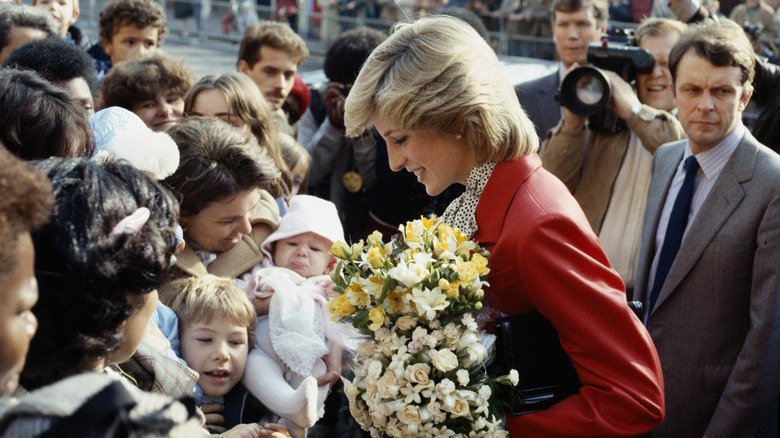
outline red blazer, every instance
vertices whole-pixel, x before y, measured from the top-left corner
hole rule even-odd
[[[635,436],[653,429],[664,417],[664,399],[661,366],[650,336],[628,307],[623,283],[616,271],[612,269],[582,210],[563,184],[543,168],[538,154],[530,154],[509,162],[502,162],[497,165],[482,194],[476,212],[478,231],[473,238],[491,251],[485,305],[492,320],[499,314],[510,315],[539,311],[557,328],[563,346],[572,360],[583,385],[578,392],[545,411],[507,418],[507,427],[512,437],[580,437]]]

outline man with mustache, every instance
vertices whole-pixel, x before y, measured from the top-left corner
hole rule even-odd
[[[308,58],[309,52],[303,39],[293,31],[290,27],[283,23],[266,21],[254,24],[248,27],[244,33],[240,43],[237,65],[238,71],[252,78],[274,111],[280,132],[291,134],[291,128],[282,109],[283,104],[293,87],[296,73],[301,64]]]
[[[620,274],[629,292],[633,289],[641,240],[642,220],[651,172],[652,155],[661,144],[685,138],[681,124],[672,114],[675,104],[668,62],[669,52],[685,28],[685,24],[669,19],[657,18],[644,21],[636,30],[636,39],[639,46],[653,56],[655,63],[651,72],[646,74],[637,74],[636,91],[617,74],[605,70],[612,85],[612,96],[608,108],[626,123],[627,128],[617,133],[599,132],[586,123],[589,118],[577,115],[563,107],[564,118],[551,130],[540,151],[545,168],[562,180],[581,205],[593,229],[599,237],[610,262]]]

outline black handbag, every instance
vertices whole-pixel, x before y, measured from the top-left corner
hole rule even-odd
[[[512,369],[518,370],[519,384],[508,388],[507,395],[511,407],[510,411],[514,416],[547,409],[560,401],[577,392],[582,385],[571,360],[562,347],[556,330],[551,323],[537,312],[500,318],[495,321],[496,350],[493,371],[499,374],[506,374]]]

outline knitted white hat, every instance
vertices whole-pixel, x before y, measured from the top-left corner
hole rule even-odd
[[[327,239],[332,243],[345,240],[343,230],[336,207],[332,202],[311,195],[297,195],[290,198],[289,207],[281,220],[279,228],[266,238],[261,246],[262,251],[268,258],[272,258],[272,244],[277,241],[308,232],[314,233]]]
[[[140,170],[152,173],[157,180],[166,178],[175,172],[179,164],[179,148],[169,135],[163,132],[154,132],[135,114],[121,107],[111,107],[102,110],[89,117],[89,122],[95,139],[96,147],[95,153],[96,157],[102,151],[111,155],[118,160],[123,160]]]

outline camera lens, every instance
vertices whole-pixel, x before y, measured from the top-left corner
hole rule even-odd
[[[562,82],[559,94],[559,100],[561,104],[575,114],[582,116],[591,116],[599,113],[605,109],[611,97],[611,85],[605,74],[598,68],[590,66],[583,66],[575,69],[568,73]]]

